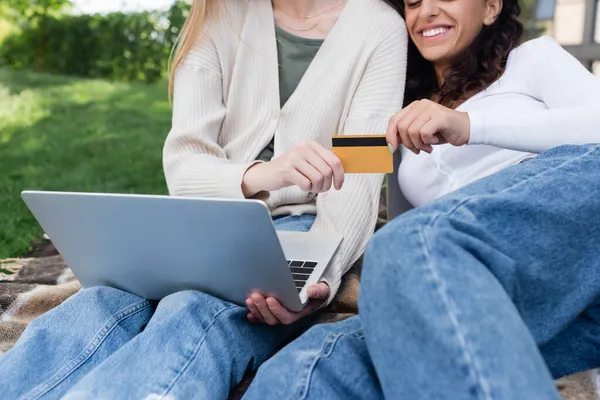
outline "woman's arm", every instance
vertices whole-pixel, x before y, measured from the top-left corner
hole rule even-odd
[[[343,275],[361,256],[374,230],[378,212],[379,200],[383,177],[379,174],[347,174],[341,191],[330,190],[317,196],[317,215],[312,231],[333,231],[342,234],[344,238],[339,250],[322,279],[330,286],[330,295],[325,304],[329,304],[337,292]],[[344,134],[384,134],[390,116],[402,107],[406,71],[407,35],[403,20],[399,17],[385,28],[386,34],[373,53],[353,98],[350,110],[344,125]]]
[[[534,96],[546,104],[547,110],[514,112],[484,112],[478,111],[468,112],[471,128],[469,144],[486,144],[508,149],[528,152],[539,153],[556,146],[570,144],[600,143],[600,79],[589,72],[557,43],[548,37],[538,39],[539,48],[527,58],[531,62],[521,70],[529,72],[524,76],[524,85],[529,85]]]
[[[228,160],[224,150],[218,143],[218,139],[226,110],[223,100],[223,86],[219,60],[213,42],[205,39],[201,45],[195,47],[178,68],[175,76],[173,114],[172,128],[167,138],[163,152],[163,164],[169,192],[173,195],[210,197],[243,198],[242,185],[243,176],[248,168],[255,163],[235,163]]]

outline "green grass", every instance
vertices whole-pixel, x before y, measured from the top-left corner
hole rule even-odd
[[[165,194],[166,190],[161,160],[163,143],[170,127],[171,109],[166,97],[166,84],[141,85],[69,78],[15,71],[0,68],[0,258],[21,256],[29,250],[32,241],[40,238],[43,232],[19,197],[24,189],[70,191]]]

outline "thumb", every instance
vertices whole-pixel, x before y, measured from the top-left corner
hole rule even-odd
[[[386,140],[388,144],[388,148],[391,153],[395,152],[398,148],[399,144],[398,139],[398,129],[397,125],[400,120],[400,113],[397,114],[390,118],[386,131]]]
[[[330,294],[330,289],[327,283],[322,282],[317,284],[312,285],[308,288],[307,293],[309,298],[314,299],[324,300],[328,298]]]

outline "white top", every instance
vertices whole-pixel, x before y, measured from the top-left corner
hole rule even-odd
[[[299,142],[314,140],[330,149],[332,135],[385,133],[389,117],[401,108],[406,70],[407,35],[403,19],[381,0],[349,0],[336,23],[296,89],[284,106],[280,108],[277,52],[271,0],[231,0],[219,2],[220,13],[176,72],[174,96],[173,125],[165,144],[163,159],[168,188],[172,195],[205,197],[244,198],[241,187],[243,175],[261,151],[275,135],[275,158]],[[345,239],[324,278],[331,288],[331,299],[338,289],[342,276],[362,254],[373,232],[377,217],[382,175],[347,175],[342,191],[332,190],[317,197],[292,187],[273,192],[266,202],[274,214],[317,212],[312,231],[340,233]]]
[[[422,152],[419,156],[402,148],[402,159],[398,176],[400,187],[407,200],[414,206],[419,206],[468,184],[558,145],[600,143],[600,80],[589,72],[557,43],[549,37],[542,37],[523,44],[510,53],[505,73],[494,83],[462,104],[457,110],[467,112],[471,122],[471,136],[468,146],[456,147],[448,144],[435,147],[432,155]]]

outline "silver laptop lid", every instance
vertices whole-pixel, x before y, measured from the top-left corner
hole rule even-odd
[[[198,290],[243,306],[247,295],[254,289],[278,298],[290,309],[302,308],[267,207],[264,203],[252,200],[206,199],[163,196],[25,191],[21,195],[28,206],[84,287],[105,285],[119,288],[149,299],[160,299],[169,294],[182,290]]]

